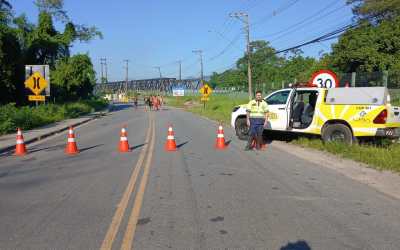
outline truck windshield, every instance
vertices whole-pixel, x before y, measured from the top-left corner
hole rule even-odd
[[[271,95],[272,96],[267,97],[265,101],[266,101],[268,105],[283,105],[287,103],[288,95],[289,97],[290,90],[284,90],[286,91],[281,91]]]

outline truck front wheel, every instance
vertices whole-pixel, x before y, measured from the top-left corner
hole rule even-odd
[[[246,119],[245,117],[243,118],[238,118],[236,121],[235,126],[236,134],[240,140],[246,140],[248,139],[248,135],[249,129],[247,125]]]
[[[322,138],[324,142],[340,142],[345,143],[351,145],[355,140],[353,136],[352,132],[349,127],[343,124],[337,123],[333,124],[330,124],[325,127],[322,132]]]

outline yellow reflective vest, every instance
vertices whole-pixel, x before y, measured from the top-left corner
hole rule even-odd
[[[259,101],[253,100],[247,104],[247,108],[246,109],[250,114],[250,118],[265,118],[265,114],[269,112],[268,105],[264,100]]]

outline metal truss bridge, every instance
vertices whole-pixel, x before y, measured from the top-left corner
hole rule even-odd
[[[201,88],[202,84],[200,79],[190,79],[178,80],[174,78],[158,78],[154,79],[134,80],[126,81],[122,81],[103,83],[99,83],[95,85],[94,92],[97,93],[102,92],[106,92],[119,93],[127,91],[135,91],[142,92],[147,91],[168,92],[172,92],[172,89],[178,87],[183,88],[190,91],[191,90],[196,91]]]

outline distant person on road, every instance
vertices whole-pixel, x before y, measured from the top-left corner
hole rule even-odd
[[[160,95],[160,99],[161,103],[160,101],[161,105],[164,105],[164,99],[162,95]]]
[[[155,96],[152,96],[152,104],[153,110],[157,110],[157,101]]]
[[[138,97],[136,96],[134,96],[134,101],[133,99],[134,102],[134,106],[136,110],[138,106]]]
[[[155,96],[155,97],[157,104],[157,110],[160,110],[161,108],[161,106],[162,104],[160,95],[159,95]]]
[[[153,108],[152,96],[149,96],[148,98],[148,102],[149,110],[151,111]]]
[[[145,108],[147,112],[147,108],[149,108],[149,110],[151,110],[150,97],[147,96],[144,98]]]
[[[252,144],[255,139],[256,145],[256,149],[260,151],[263,140],[263,136],[262,138],[264,128],[267,126],[268,118],[268,111],[269,113],[268,105],[262,98],[262,92],[257,90],[255,100],[250,101],[247,106],[247,125],[249,128],[249,137],[247,145],[246,144],[245,150],[248,151],[252,149]]]

